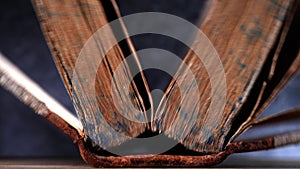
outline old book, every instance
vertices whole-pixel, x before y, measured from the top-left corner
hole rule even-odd
[[[95,166],[203,166],[218,164],[232,153],[261,150],[300,142],[300,132],[276,133],[268,136],[246,140],[234,140],[239,135],[252,127],[274,125],[278,121],[284,121],[299,116],[299,109],[264,118],[257,118],[284,85],[300,69],[300,61],[298,32],[299,28],[299,1],[283,0],[207,1],[206,9],[198,26],[201,30],[200,34],[196,32],[191,42],[187,42],[190,48],[171,80],[158,106],[154,107],[154,101],[138,54],[129,36],[138,32],[128,24],[130,17],[122,17],[116,2],[105,0],[98,1],[92,0],[64,1],[36,0],[33,3],[54,60],[76,109],[79,120],[71,115],[49,97],[29,81],[25,86],[14,76],[27,78],[17,70],[3,58],[1,68],[1,84],[30,106],[65,132],[78,144],[82,156],[85,161]],[[165,136],[179,144],[163,152],[151,154],[128,152],[124,154],[118,148],[127,144],[136,138],[152,137]],[[166,17],[165,22],[177,20],[173,16],[156,13],[143,13],[141,23],[147,24]],[[180,39],[181,32],[170,33],[157,31],[154,24],[145,28],[141,28],[141,32],[171,35]],[[37,91],[44,94],[40,97]],[[164,142],[156,142],[157,146]]]

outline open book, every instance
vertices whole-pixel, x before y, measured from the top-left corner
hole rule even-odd
[[[235,138],[252,127],[274,125],[274,123],[299,116],[299,109],[280,113],[275,116],[257,118],[284,85],[300,69],[299,38],[299,1],[274,0],[268,1],[254,0],[208,1],[202,22],[197,28],[182,19],[168,14],[149,12],[122,17],[117,2],[105,0],[100,1],[90,0],[66,1],[35,0],[33,3],[43,31],[59,71],[75,107],[79,120],[73,116],[5,59],[1,56],[0,83],[7,89],[70,136],[79,147],[83,160],[95,166],[205,166],[217,164],[233,153],[267,149],[300,142],[300,131],[277,133],[263,137],[237,141]],[[130,37],[144,33],[160,34],[171,37],[185,44],[190,49],[174,73],[158,105],[156,105],[144,71],[148,68],[155,68],[166,72],[165,65],[153,65],[141,64],[140,60],[141,52],[136,51]],[[160,149],[153,149],[150,153],[122,151],[131,144],[152,144]],[[163,29],[158,23],[164,23],[170,26],[183,25],[188,27],[184,33],[181,29],[174,32]],[[191,42],[180,36],[188,33],[195,33]],[[131,21],[140,22],[140,28],[132,27]],[[167,55],[165,51],[152,49],[156,54]]]

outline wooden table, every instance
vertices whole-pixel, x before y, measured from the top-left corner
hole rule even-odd
[[[0,168],[34,168],[58,168],[56,169],[65,168],[75,169],[82,168],[92,168],[92,167],[86,164],[82,159],[78,158],[4,158],[0,159]]]
[[[83,168],[87,169],[89,168],[93,168],[92,166],[85,164],[83,160],[79,158],[2,158],[0,161],[0,168],[19,168],[17,169],[26,168],[34,169],[37,168],[39,169],[44,168],[50,168],[61,169],[65,168],[76,169]],[[295,167],[300,168],[300,161],[276,160],[253,159],[248,159],[242,158],[238,156],[232,156],[226,160],[222,163],[214,167],[221,168],[246,168],[267,167],[272,168],[277,167],[284,168],[291,167]]]

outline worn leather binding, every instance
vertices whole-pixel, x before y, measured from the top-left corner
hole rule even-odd
[[[229,155],[233,153],[268,149],[299,142],[299,132],[285,133],[269,137],[245,141],[233,141],[235,137],[253,126],[261,124],[276,117],[271,117],[264,119],[257,120],[256,118],[274,97],[287,81],[300,68],[299,42],[297,29],[299,31],[299,1],[286,1],[282,0],[260,1],[250,1],[213,1],[210,7],[209,13],[201,26],[202,30],[206,33],[222,56],[230,55],[236,51],[231,51],[227,46],[237,47],[234,41],[235,39],[242,39],[240,45],[245,44],[252,45],[257,43],[257,46],[247,49],[251,56],[255,57],[260,54],[266,61],[258,75],[245,102],[237,107],[240,112],[245,112],[235,116],[230,116],[227,121],[230,125],[225,129],[223,135],[216,132],[215,137],[223,141],[222,149],[215,152],[201,155],[172,155],[164,154],[160,155],[112,156],[106,156],[96,153],[87,145],[84,131],[79,131],[71,126],[54,112],[47,113],[42,115],[72,138],[79,148],[83,159],[88,163],[96,167],[105,166],[182,166],[180,167],[207,166],[214,165],[219,163]],[[87,39],[100,27],[109,21],[102,18],[108,14],[104,12],[105,4],[109,3],[113,4],[116,16],[121,16],[114,1],[110,2],[105,0],[101,1],[86,0],[70,1],[59,1],[35,0],[33,2],[44,33],[58,68],[65,83],[69,94],[72,95],[72,90],[71,77],[76,59],[82,47]],[[223,30],[234,32],[237,28],[244,34],[229,34],[223,33]],[[249,17],[256,13],[261,16],[260,20]],[[191,52],[186,57],[187,62],[193,60]],[[295,110],[286,113],[296,115],[299,110]],[[129,40],[127,40],[130,49],[134,51]],[[234,77],[236,76],[233,72],[230,76]],[[268,48],[264,49],[264,42]],[[251,73],[245,74],[251,77]],[[261,28],[260,24],[265,24]],[[290,59],[285,59],[287,55]],[[266,16],[264,13],[271,14]]]
[[[158,166],[181,167],[197,167],[210,166],[215,165],[223,161],[228,155],[235,153],[247,152],[252,151],[265,150],[290,144],[298,143],[300,140],[299,135],[298,138],[291,141],[279,143],[278,142],[276,146],[276,139],[281,138],[292,138],[292,134],[286,134],[264,138],[256,140],[233,142],[228,144],[224,150],[216,154],[203,155],[199,156],[192,156],[170,155],[160,155],[128,156],[103,156],[95,154],[87,147],[83,136],[75,129],[54,113],[51,112],[43,117],[47,119],[59,128],[65,133],[71,137],[74,142],[78,145],[81,155],[85,162],[94,166],[95,167],[143,167],[152,166],[150,167]],[[296,110],[295,113],[299,113],[299,110]],[[300,133],[294,134],[296,135]]]

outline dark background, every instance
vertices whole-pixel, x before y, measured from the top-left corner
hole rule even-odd
[[[48,92],[71,111],[75,113],[69,98],[58,74],[40,29],[39,24],[29,0],[0,0],[0,51]],[[69,138],[46,120],[36,114],[28,107],[19,101],[9,93],[0,88],[0,158],[9,157],[79,157],[79,153],[77,148]],[[184,18],[193,23],[197,22],[203,1],[193,0],[188,2],[181,0],[174,0],[171,5],[169,2],[156,0],[152,1],[140,1],[128,0],[126,1],[120,1],[120,7],[123,14],[128,14],[137,12],[156,11],[170,13]],[[240,158],[237,164],[250,164],[251,159],[260,160],[278,160],[288,162],[292,161],[297,162],[288,164],[300,166],[300,146],[289,146],[289,147],[273,150],[254,153],[246,153],[234,155],[222,164],[226,166]],[[300,74],[298,74],[280,94],[273,103],[266,111],[265,114],[271,114],[295,107],[300,107]],[[134,37],[137,50],[150,47],[160,47],[171,51],[179,55],[183,55],[185,51],[178,48],[178,44],[171,42],[165,43],[164,38],[150,37],[146,40],[147,36]],[[159,85],[163,86],[167,84],[163,80],[159,81],[152,81],[151,86]],[[277,164],[270,161],[270,166]]]

